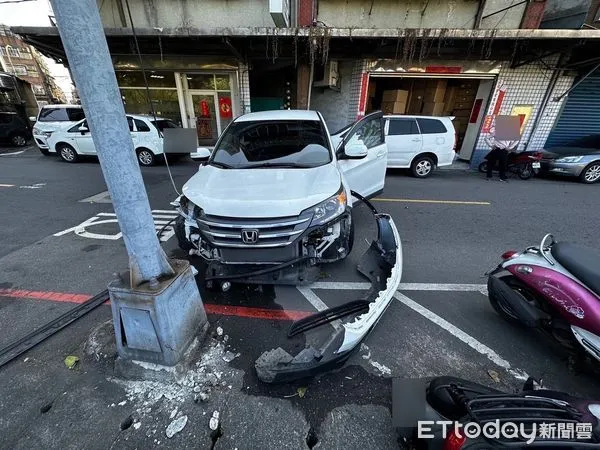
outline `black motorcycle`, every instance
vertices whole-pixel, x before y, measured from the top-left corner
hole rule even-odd
[[[526,447],[549,448],[600,448],[600,401],[591,401],[575,397],[562,392],[542,389],[533,378],[529,378],[519,393],[511,394],[462,379],[444,376],[429,380],[408,380],[394,379],[392,393],[392,416],[401,449],[435,449],[446,450],[487,449],[499,447],[522,448]]]

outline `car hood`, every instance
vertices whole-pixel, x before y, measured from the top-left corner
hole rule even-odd
[[[595,154],[600,154],[600,151],[594,149],[577,147],[554,147],[543,151],[543,159],[556,159],[564,157],[573,156],[583,156]]]
[[[297,216],[304,210],[328,198],[337,192],[341,184],[341,176],[335,162],[319,167],[304,169],[273,168],[251,169],[223,169],[208,165],[201,166],[199,170],[183,187],[183,194],[191,201],[203,209],[206,214],[230,217],[276,217]]]

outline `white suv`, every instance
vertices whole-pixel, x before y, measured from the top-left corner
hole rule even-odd
[[[157,161],[157,156],[164,154],[162,131],[168,128],[182,128],[174,122],[168,119],[157,117],[155,121],[152,117],[137,115],[127,115],[126,117],[139,164],[143,166],[153,166]],[[76,162],[80,155],[97,155],[96,149],[86,119],[72,124],[64,125],[52,133],[47,142],[49,151],[58,154],[61,159],[70,163]],[[172,156],[179,156],[177,153]]]
[[[83,108],[79,105],[74,105],[63,104],[59,105],[45,105],[39,111],[33,130],[34,141],[43,155],[48,155],[54,151],[48,147],[47,139],[55,132],[66,124],[73,124],[85,118]]]
[[[180,247],[186,251],[201,256],[208,264],[207,273],[218,276],[235,276],[261,265],[294,268],[293,274],[281,275],[281,279],[290,276],[290,281],[296,282],[304,277],[302,267],[343,259],[351,250],[354,238],[351,210],[353,204],[351,190],[367,198],[382,192],[384,186],[387,150],[383,130],[383,114],[379,112],[366,116],[351,127],[342,141],[334,147],[325,123],[320,113],[313,111],[279,110],[248,114],[235,119],[220,137],[208,161],[183,187],[183,195],[173,202],[180,213],[175,228]]]
[[[385,120],[385,132],[388,149],[387,168],[410,168],[414,176],[418,178],[428,177],[436,167],[451,165],[455,156],[456,134],[451,117],[414,116],[404,115],[386,115]],[[335,133],[331,138],[335,141],[341,141],[349,128],[349,125]]]

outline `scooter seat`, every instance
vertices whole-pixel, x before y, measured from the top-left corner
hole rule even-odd
[[[595,293],[600,295],[600,253],[585,247],[565,242],[554,244],[551,248],[551,253],[554,258],[577,278]]]

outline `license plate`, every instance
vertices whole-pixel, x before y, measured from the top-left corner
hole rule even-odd
[[[533,161],[532,166],[534,169],[539,169],[541,166],[540,162],[534,162]]]

